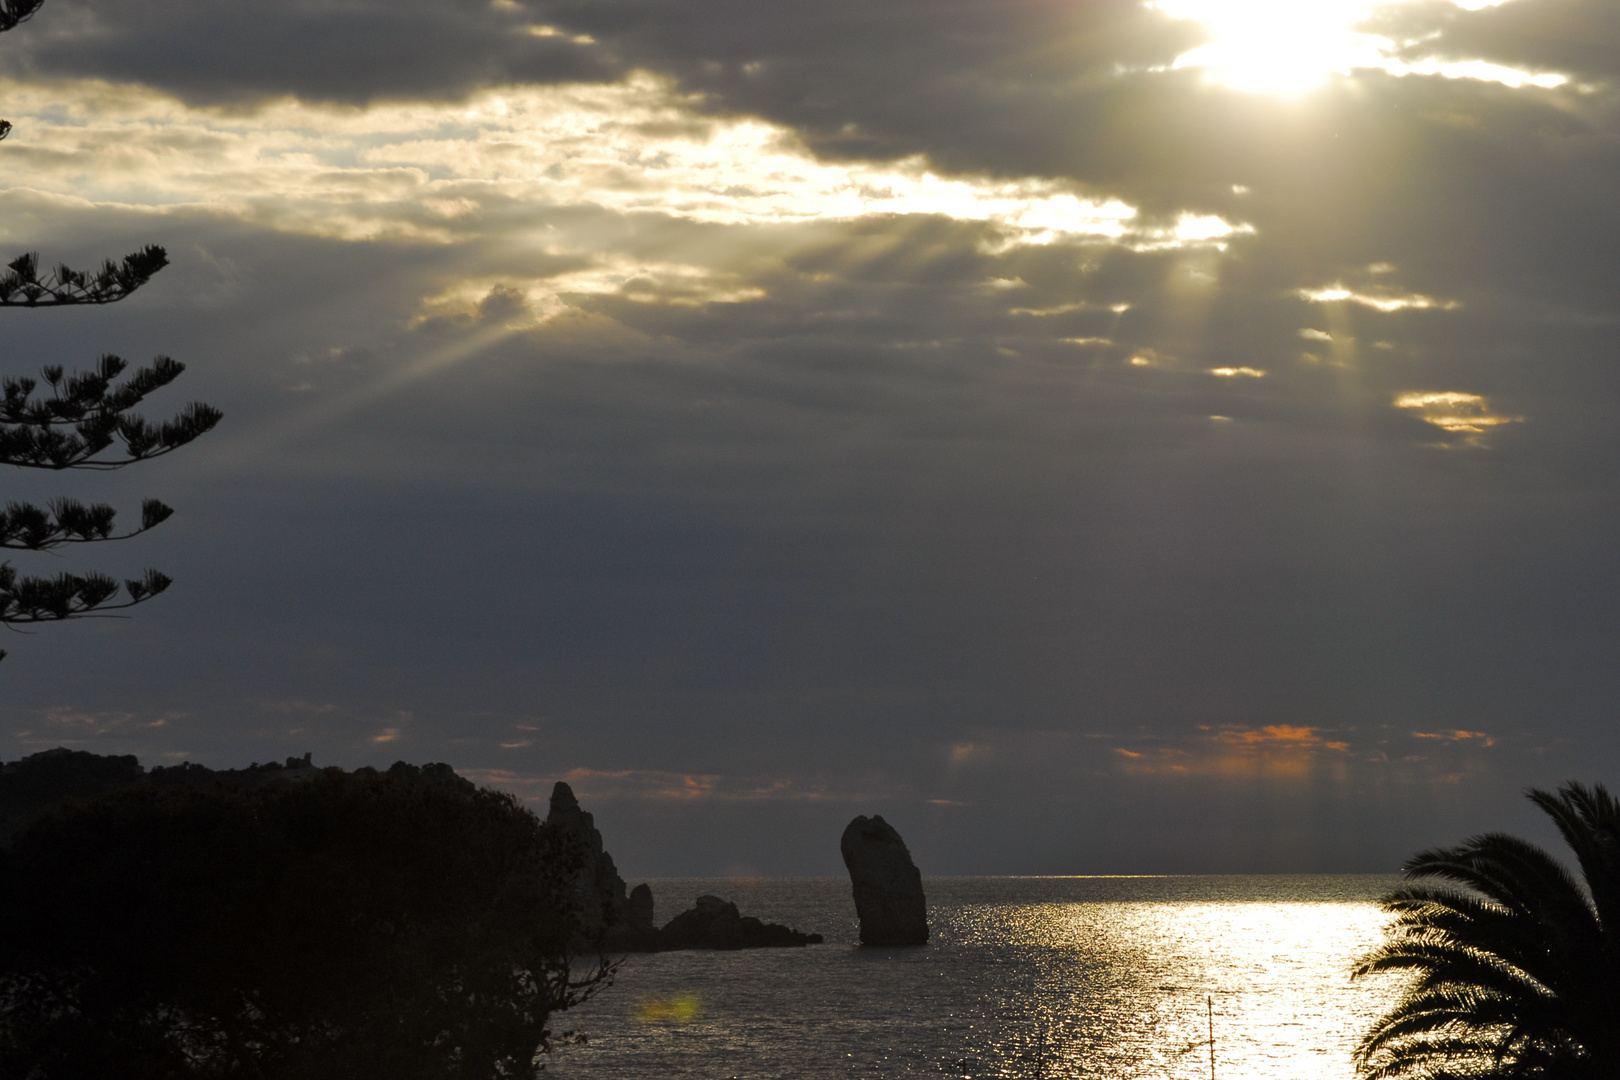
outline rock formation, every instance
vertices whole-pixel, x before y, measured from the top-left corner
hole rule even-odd
[[[628,893],[590,813],[583,810],[568,783],[555,783],[546,821],[574,837],[585,859],[576,879],[576,889],[588,921],[588,947],[599,947],[610,953],[668,951],[682,949],[735,949],[820,943],[823,938],[740,915],[736,905],[712,896],[700,897],[696,907],[677,916],[662,928],[656,928],[654,897],[648,884],[640,884]]]
[[[555,784],[550,800],[547,824],[556,826],[575,838],[584,853],[584,863],[577,875],[576,886],[587,925],[593,933],[606,929],[610,932],[652,930],[653,903],[650,888],[644,884],[637,887],[634,904],[610,854],[604,849],[602,837],[594,825],[593,815],[582,810],[568,783],[560,781]]]
[[[652,929],[654,925],[654,899],[650,887],[643,883],[636,886],[628,896],[625,925],[633,930]]]
[[[929,935],[925,902],[920,873],[898,832],[880,816],[857,816],[844,831],[839,847],[851,877],[854,899],[860,924],[860,943],[870,946],[902,946],[926,944]]]
[[[770,947],[792,947],[823,943],[820,934],[806,934],[779,924],[767,924],[756,918],[741,916],[736,904],[712,895],[699,896],[694,907],[674,917],[661,930],[631,931],[609,935],[609,950],[617,952],[655,952],[698,949],[731,950]],[[646,895],[650,904],[650,890]]]

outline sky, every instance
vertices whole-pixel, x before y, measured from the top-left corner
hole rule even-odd
[[[188,367],[148,414],[203,400],[225,411],[219,428],[178,454],[111,474],[6,473],[5,499],[165,500],[178,513],[149,536],[12,562],[21,572],[165,570],[176,585],[129,617],[54,625],[0,641],[0,759],[58,746],[227,768],[296,755],[343,767],[437,761],[536,803],[565,778],[595,816],[625,876],[837,874],[841,829],[854,814],[881,814],[904,835],[924,873],[1390,872],[1413,852],[1497,828],[1548,839],[1522,790],[1571,780],[1620,782],[1620,364],[1620,7],[1595,0],[1068,0],[240,0],[51,0],[0,41],[0,253],[85,265],[159,242],[172,264],[130,299],[98,309],[0,310],[0,371],[170,355]]]

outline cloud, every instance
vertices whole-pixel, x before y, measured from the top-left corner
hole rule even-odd
[[[789,130],[753,119],[707,119],[666,81],[639,74],[622,83],[539,86],[487,91],[455,104],[391,103],[349,109],[280,100],[247,114],[189,106],[151,90],[92,82],[0,85],[15,123],[29,133],[8,156],[13,184],[63,196],[146,206],[158,213],[185,205],[260,226],[340,239],[452,244],[530,230],[542,259],[564,267],[600,242],[569,234],[602,232],[605,215],[630,222],[647,217],[726,227],[810,224],[910,215],[933,215],[986,226],[982,242],[998,253],[1021,245],[1102,244],[1152,251],[1208,246],[1218,249],[1253,228],[1187,212],[1168,224],[1148,219],[1119,199],[1049,179],[938,174],[922,156],[880,164],[818,162]],[[597,280],[703,274],[691,265],[628,262],[621,257],[607,266],[575,269],[575,289],[600,289]]]
[[[322,703],[299,700],[267,700],[259,703],[260,708],[269,712],[295,715],[314,718],[336,714],[339,710],[338,705],[331,703]]]
[[[949,756],[952,766],[959,766],[984,755],[990,751],[990,747],[983,744],[965,742],[952,744],[949,748]]]
[[[1215,737],[1218,741],[1240,745],[1250,746],[1271,743],[1308,747],[1323,743],[1315,728],[1282,724],[1266,726],[1260,729],[1223,729]]]
[[[621,802],[685,803],[696,802],[741,803],[763,802],[780,803],[859,802],[873,797],[871,790],[850,790],[803,778],[688,773],[653,769],[599,769],[581,766],[551,777],[502,768],[462,768],[461,773],[478,783],[514,792],[528,801],[548,800],[555,781],[567,782],[581,801],[590,804]]]
[[[1498,739],[1481,732],[1458,729],[1406,733],[1384,723],[1333,733],[1315,726],[1281,723],[1251,726],[1229,724],[1204,726],[1195,732],[1161,733],[1155,737],[1112,747],[1114,773],[1130,778],[1163,778],[1174,783],[1309,784],[1353,790],[1419,788],[1430,785],[1481,781],[1489,775],[1489,763],[1471,749],[1496,747]],[[1406,739],[1430,740],[1446,748],[1435,755],[1413,752]]]
[[[198,102],[245,104],[294,95],[310,100],[358,104],[383,99],[454,99],[492,84],[551,82],[613,77],[621,68],[585,35],[557,30],[536,19],[525,5],[474,2],[445,5],[410,0],[394,3],[280,5],[255,1],[227,7],[183,0],[150,0],[108,7],[81,0],[54,0],[46,15],[7,35],[2,55],[13,68],[51,76],[94,76],[151,85]]]
[[[1495,428],[1523,422],[1524,418],[1493,413],[1486,398],[1481,395],[1456,391],[1406,391],[1394,397],[1394,407],[1411,411],[1423,420],[1449,434],[1464,436],[1464,442],[1470,445],[1484,445],[1483,438]]]
[[[1482,732],[1454,729],[1449,731],[1429,732],[1412,732],[1412,738],[1441,740],[1447,742],[1461,742],[1471,740],[1479,740],[1486,747],[1494,746],[1496,741],[1494,737]]]
[[[1112,751],[1119,758],[1115,766],[1128,775],[1186,777],[1206,776],[1257,779],[1306,779],[1324,773],[1343,772],[1343,756],[1350,752],[1350,742],[1325,738],[1316,727],[1282,723],[1251,727],[1228,725],[1203,728],[1199,734],[1189,737],[1154,740],[1158,745],[1116,746]],[[1320,759],[1324,750],[1328,759]]]
[[[1347,302],[1365,306],[1385,313],[1407,310],[1451,310],[1459,306],[1457,302],[1448,300],[1439,300],[1420,294],[1402,294],[1359,292],[1335,283],[1325,287],[1310,289],[1300,289],[1297,294],[1300,298],[1310,302],[1323,304]],[[1332,340],[1331,335],[1327,335],[1317,340]],[[1316,335],[1302,332],[1302,336],[1311,337]]]
[[[1375,25],[1407,42],[1403,55],[1427,61],[1499,66],[1509,70],[1569,74],[1581,79],[1608,80],[1620,73],[1615,62],[1615,44],[1620,41],[1620,20],[1612,6],[1597,0],[1517,0],[1513,3],[1456,5],[1414,4],[1384,7],[1375,17]]]
[[[1428,75],[1496,82],[1515,88],[1529,86],[1554,89],[1568,81],[1562,74],[1533,72],[1479,60],[1445,60],[1430,54],[1412,59],[1411,37],[1392,39],[1368,31],[1368,14],[1396,8],[1400,4],[1322,3],[1272,6],[1234,4],[1213,0],[1160,0],[1150,6],[1172,16],[1197,22],[1209,33],[1209,40],[1177,57],[1172,67],[1199,69],[1213,82],[1250,92],[1297,95],[1322,88],[1334,75],[1345,76],[1357,71],[1378,70],[1397,76]],[[1426,9],[1456,13],[1449,4],[1427,4]],[[1456,7],[1490,6],[1459,2]],[[1383,25],[1374,13],[1372,27]]]

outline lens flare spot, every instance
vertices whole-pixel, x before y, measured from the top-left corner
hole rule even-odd
[[[656,999],[645,999],[638,1004],[636,1012],[637,1019],[644,1023],[672,1022],[677,1023],[688,1023],[699,1019],[703,1013],[701,1001],[695,994],[679,994],[668,998]]]

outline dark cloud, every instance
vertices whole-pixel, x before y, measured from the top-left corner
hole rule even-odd
[[[198,103],[246,106],[285,95],[352,105],[388,98],[432,99],[455,98],[484,87],[512,83],[603,79],[623,71],[598,50],[566,33],[547,34],[524,7],[458,0],[454,3],[246,4],[178,3],[163,0],[111,5],[93,0],[52,0],[38,18],[7,35],[0,53],[7,70],[51,77],[90,77],[143,83]]]
[[[1431,0],[1386,10],[1370,24],[1408,44],[1402,53],[1410,59],[1480,60],[1535,72],[1564,73],[1580,79],[1610,81],[1620,70],[1615,61],[1620,44],[1620,11],[1600,0],[1515,0],[1471,11]]]
[[[626,62],[676,74],[684,85],[713,97],[714,108],[765,115],[802,133],[824,154],[884,158],[925,151],[945,164],[1012,174],[1049,171],[1031,167],[1031,155],[1058,155],[1099,122],[1128,124],[1139,106],[1120,93],[1120,73],[1166,65],[1204,37],[1199,27],[1167,19],[1130,0],[1064,6],[1033,2],[1005,4],[901,2],[876,6],[845,0],[766,10],[737,0],[714,0],[677,6],[628,0],[623,2],[547,5],[544,10],[561,23],[585,30],[610,45]]]
[[[1078,5],[903,2],[876,7],[844,0],[770,9],[730,0],[675,4],[623,0],[586,3],[412,3],[194,4],[163,0],[111,5],[91,0],[52,0],[48,13],[10,36],[8,62],[41,75],[108,77],[142,82],[199,102],[241,102],[284,95],[350,103],[389,97],[436,98],[493,85],[615,77],[636,66],[668,73],[739,108],[775,114],[795,113],[798,127],[832,132],[861,119],[857,102],[906,114],[920,108],[937,117],[954,106],[988,99],[1062,96],[1119,70],[1165,64],[1201,38],[1198,28],[1145,11],[1133,0]]]

